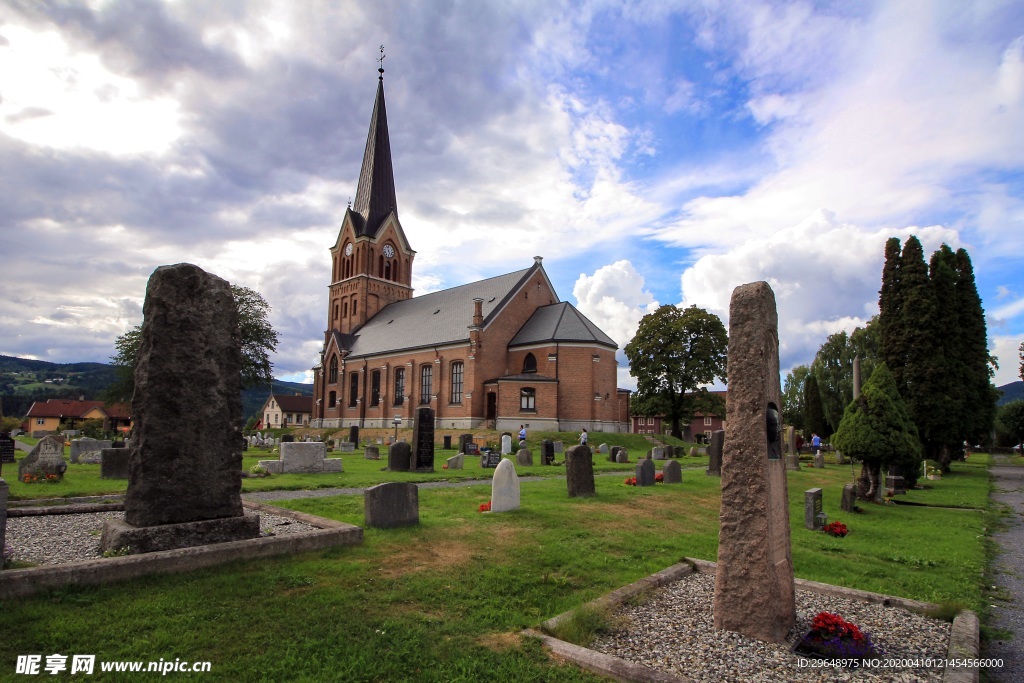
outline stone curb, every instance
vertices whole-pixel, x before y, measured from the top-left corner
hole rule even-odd
[[[72,504],[41,508],[31,507],[17,507],[6,510],[8,518],[70,514],[77,514],[124,510],[124,502],[113,503]]]
[[[670,683],[684,683],[690,679],[662,672],[612,656],[590,650],[558,639],[550,635],[560,623],[571,616],[575,610],[570,610],[545,621],[539,626],[543,633],[530,629],[523,631],[521,635],[539,638],[552,653],[589,671],[631,683],[665,682]],[[597,598],[584,605],[597,609],[615,608],[627,600],[645,591],[665,585],[695,572],[713,574],[717,563],[685,557],[682,562]],[[917,612],[935,608],[934,604],[800,579],[794,579],[795,586],[808,591],[854,600],[898,607]],[[978,616],[970,610],[963,610],[954,618],[947,655],[947,659],[973,659],[978,657],[980,649]],[[945,669],[943,683],[977,683],[979,679],[978,667]]]
[[[268,505],[245,502],[244,507],[294,519],[318,527],[317,531],[306,532],[134,555],[97,559],[44,567],[0,571],[0,600],[28,596],[45,591],[69,586],[102,585],[149,575],[185,572],[235,561],[287,555],[339,546],[361,544],[364,532],[360,527]]]

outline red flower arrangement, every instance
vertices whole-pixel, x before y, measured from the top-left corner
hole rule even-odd
[[[630,486],[636,486],[637,482],[636,477],[629,477],[624,480],[625,485]]]
[[[448,465],[446,462],[442,467],[442,469],[448,469]]]
[[[482,513],[483,512],[489,512],[491,509],[491,501],[487,502],[479,505],[478,511]]]
[[[664,472],[660,472],[655,474],[655,482],[657,483],[664,482]]]
[[[858,626],[833,613],[820,612],[813,619],[810,631],[793,650],[800,654],[808,654],[820,657],[849,659],[854,662],[853,666],[857,666],[860,659],[874,656],[879,653],[868,635],[863,633]]]
[[[849,532],[847,526],[841,522],[835,521],[824,526],[822,529],[826,534],[837,537],[845,537]]]

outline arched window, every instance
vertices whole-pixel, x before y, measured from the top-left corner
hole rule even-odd
[[[394,381],[394,405],[399,406],[404,403],[405,389],[405,368],[398,368],[395,370]]]
[[[391,275],[392,269],[390,260],[383,264],[383,277],[387,280],[391,280]]]
[[[385,264],[384,257],[380,255],[378,262],[378,277],[384,277],[385,269]]]
[[[451,398],[450,402],[454,404],[461,404],[463,395],[464,364],[461,362],[455,362],[451,364]]]
[[[398,282],[398,271],[399,263],[396,258],[392,263],[392,280]]]
[[[371,389],[370,406],[378,406],[380,402],[380,386],[381,374],[379,370],[374,370],[371,374]]]
[[[354,407],[357,405],[359,384],[359,374],[356,370],[350,373],[349,402],[349,406]]]
[[[424,364],[421,368],[421,376],[420,399],[420,404],[429,404],[431,400],[432,386],[432,366]]]
[[[329,366],[329,377],[328,382],[333,384],[337,382],[338,378],[338,361],[337,356],[332,356]]]
[[[355,316],[357,315],[357,310],[358,300],[354,298],[353,297],[352,304],[352,315]]]
[[[534,388],[525,387],[520,390],[521,404],[521,411],[525,411],[536,412],[536,396]]]
[[[524,360],[522,371],[524,373],[533,373],[537,372],[537,363],[534,354],[528,353]]]
[[[343,304],[343,317],[348,317],[348,303],[346,300]]]
[[[334,320],[337,321],[339,317],[340,309],[340,305],[336,302],[335,301],[334,308]]]

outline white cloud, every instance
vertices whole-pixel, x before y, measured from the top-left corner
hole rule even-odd
[[[990,337],[990,353],[998,358],[999,368],[996,372],[992,383],[997,387],[1021,380],[1020,369],[1021,361],[1019,351],[1021,343],[1024,342],[1024,335],[1016,336],[998,336]]]
[[[601,267],[591,275],[581,274],[574,286],[573,293],[580,311],[605,332],[622,348],[632,339],[643,316],[657,309],[659,305],[650,292],[644,290],[644,279],[628,260],[621,260],[612,264]]]

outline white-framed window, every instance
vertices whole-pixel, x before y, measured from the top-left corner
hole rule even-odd
[[[520,390],[521,404],[521,411],[536,411],[536,393],[534,388],[525,387]]]
[[[461,404],[463,396],[464,366],[463,362],[454,362],[451,366],[451,403],[456,404]]]
[[[708,416],[704,416],[704,426],[711,426],[712,424],[712,417]]]

